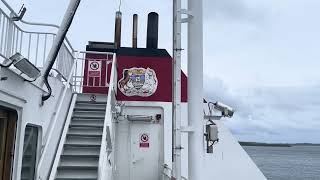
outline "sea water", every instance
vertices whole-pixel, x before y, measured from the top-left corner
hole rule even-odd
[[[270,180],[320,180],[320,146],[303,146],[281,147],[252,147],[246,146],[244,148],[266,177]]]

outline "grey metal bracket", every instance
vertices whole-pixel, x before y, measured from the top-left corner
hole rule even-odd
[[[181,18],[181,21],[178,23],[186,23],[190,22],[190,18],[191,19],[194,17],[191,11],[190,11],[186,9],[181,9],[177,12],[180,13],[182,15],[187,15],[187,17],[185,18]]]
[[[209,115],[205,115],[204,118],[206,120],[211,120],[209,119],[214,120],[222,120],[220,119],[224,116],[219,116]]]

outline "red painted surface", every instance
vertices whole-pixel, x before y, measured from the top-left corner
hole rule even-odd
[[[139,147],[142,148],[149,148],[150,146],[150,144],[148,143],[140,143]]]
[[[123,77],[123,70],[132,68],[136,67],[137,68],[146,68],[144,69],[150,68],[154,70],[156,74],[158,81],[158,87],[155,93],[148,97],[133,96],[131,97],[125,96],[118,88],[117,96],[117,100],[122,101],[145,101],[168,102],[172,102],[172,59],[170,56],[166,57],[147,57],[125,56],[117,56],[117,62],[118,80]],[[187,79],[186,75],[182,71],[182,99],[181,97],[182,102],[187,102]]]
[[[112,65],[113,64],[109,62],[112,61],[112,55],[86,54],[85,59],[84,75],[83,86],[83,93],[88,93],[107,94],[108,90]],[[89,73],[90,68],[89,67],[89,61],[93,60],[101,63],[101,72],[97,74],[98,73],[92,73],[94,72]]]

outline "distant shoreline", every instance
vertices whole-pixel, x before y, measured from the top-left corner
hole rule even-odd
[[[301,146],[320,146],[320,144],[304,143],[297,143],[293,144],[285,143],[269,143],[253,142],[239,142],[241,146],[255,146],[272,147],[284,147]]]

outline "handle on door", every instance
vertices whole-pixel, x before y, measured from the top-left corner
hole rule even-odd
[[[140,159],[135,159],[131,162],[134,164],[136,164],[138,162],[143,160],[145,158],[138,158]]]

